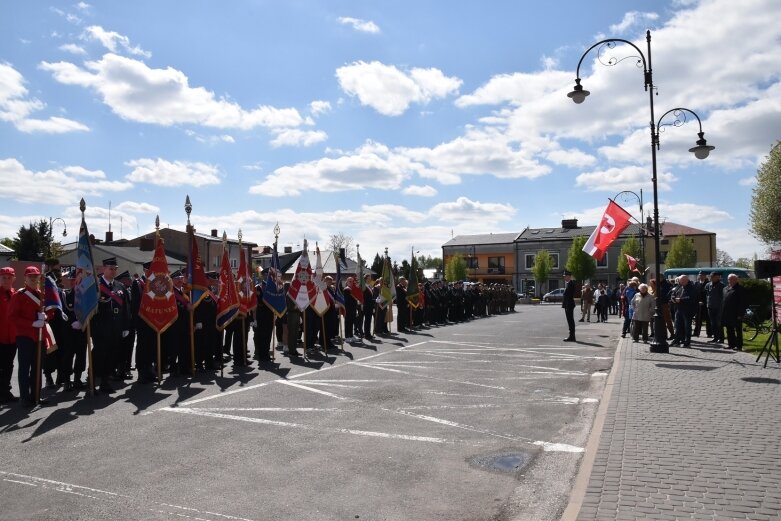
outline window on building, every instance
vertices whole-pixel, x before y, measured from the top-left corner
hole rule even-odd
[[[597,260],[596,263],[597,268],[607,268],[608,266],[608,256],[606,253],[601,260]]]
[[[525,268],[530,271],[533,267],[536,254],[525,254]],[[559,269],[559,252],[549,252],[552,259],[552,266],[551,264],[552,269]]]
[[[501,257],[488,257],[488,273],[505,273],[505,257]]]
[[[221,257],[220,255],[216,255],[214,259],[214,266],[215,268],[219,268],[221,265]]]
[[[530,270],[533,268],[535,255],[531,254],[526,254],[525,257],[525,268],[526,270]]]
[[[551,253],[550,254],[552,258],[552,269],[558,269],[559,267],[559,253],[555,252]]]
[[[236,269],[238,268],[238,260],[235,258],[231,258],[230,260],[231,268]]]

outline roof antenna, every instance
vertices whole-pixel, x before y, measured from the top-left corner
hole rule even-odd
[[[109,227],[108,231],[111,232],[111,201],[109,201],[108,215]]]

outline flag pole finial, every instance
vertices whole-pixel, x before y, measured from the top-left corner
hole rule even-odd
[[[275,242],[276,244],[279,234],[280,234],[280,230],[279,223],[277,222],[274,227],[273,231],[275,238]]]
[[[242,239],[243,235],[241,229],[239,229],[238,232],[239,245],[241,246],[242,242]]]
[[[81,198],[79,207],[82,214],[85,212],[86,208],[86,204],[84,199],[82,198]]]
[[[188,227],[190,224],[190,216],[192,209],[192,205],[189,196],[187,194],[184,208],[187,215],[187,221]]]

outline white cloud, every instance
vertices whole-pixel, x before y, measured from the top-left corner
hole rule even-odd
[[[272,147],[289,146],[310,146],[327,140],[328,136],[324,131],[306,131],[299,129],[274,129],[276,136],[271,142]]]
[[[409,195],[425,197],[431,197],[437,195],[437,190],[429,185],[410,185],[403,189],[402,194]]]
[[[492,105],[506,103],[517,105],[532,103],[539,99],[544,98],[559,90],[565,85],[572,83],[573,76],[571,72],[551,70],[546,70],[538,73],[521,73],[505,74],[494,76],[485,84],[472,93],[460,96],[455,102],[458,107],[466,107],[480,105]]]
[[[105,55],[98,61],[86,62],[84,69],[67,62],[42,62],[39,67],[43,70],[51,72],[56,80],[63,84],[76,85],[95,90],[102,98],[103,102],[122,118],[132,121],[169,126],[179,124],[196,124],[214,128],[232,128],[248,130],[258,127],[296,127],[305,122],[295,108],[279,109],[268,106],[260,106],[251,110],[245,110],[236,103],[223,99],[216,99],[214,93],[202,87],[190,87],[188,79],[182,72],[172,68],[154,69],[139,61],[110,53]]]
[[[649,12],[644,12],[632,11],[624,14],[624,16],[621,22],[610,26],[610,32],[614,34],[620,35],[625,33],[629,30],[639,25],[644,25],[650,22],[656,21],[659,17],[657,13]]]
[[[126,190],[132,187],[131,183],[120,181],[109,181],[103,171],[90,171],[78,166],[71,166],[43,171],[31,171],[15,158],[0,159],[0,178],[14,181],[10,183],[4,183],[3,189],[0,193],[0,198],[26,203],[39,203],[50,204],[54,201],[63,204],[70,200],[76,206],[81,196],[90,195],[99,195],[109,192],[118,192]]]
[[[484,223],[489,222],[493,222],[504,221],[512,219],[516,213],[516,209],[512,206],[508,204],[494,203],[482,203],[478,201],[473,201],[461,195],[456,201],[452,202],[440,203],[431,208],[429,215],[444,221],[464,221],[479,220]]]
[[[143,158],[126,162],[125,164],[133,168],[132,172],[125,177],[131,181],[169,187],[190,186],[197,187],[221,183],[220,173],[217,167],[206,163],[182,161],[169,161],[159,158],[155,159]]]
[[[380,32],[380,27],[372,21],[367,21],[360,19],[349,17],[339,17],[338,19],[339,23],[346,25],[350,25],[354,30],[361,32],[376,34]]]
[[[738,184],[742,186],[752,187],[756,185],[757,181],[756,176],[750,176],[752,177],[743,178],[738,181]]]
[[[640,166],[626,166],[620,168],[616,167],[582,173],[576,177],[576,186],[581,187],[591,192],[596,191],[604,191],[616,193],[625,190],[631,190],[638,191],[642,188],[647,189],[651,188],[651,172],[648,167]],[[677,180],[673,174],[665,172],[657,173],[657,183],[659,191],[668,191],[672,189],[672,183]]]
[[[428,214],[410,210],[402,205],[388,204],[378,204],[376,205],[362,205],[361,210],[374,214],[379,214],[394,220],[401,219],[412,222],[421,222],[425,220]]]
[[[358,98],[362,105],[370,106],[381,114],[388,116],[397,116],[403,114],[412,103],[425,104],[436,98],[443,98],[458,91],[463,81],[455,77],[446,77],[440,70],[433,68],[426,69],[415,68],[408,72],[404,72],[393,66],[383,64],[377,61],[369,62],[360,61],[338,68],[336,73],[340,86],[347,94]]]
[[[315,100],[310,103],[310,111],[313,116],[317,116],[317,115],[329,112],[333,109],[330,102],[322,100]]]
[[[321,159],[278,168],[259,183],[250,188],[250,193],[275,197],[299,195],[305,191],[312,190],[327,192],[370,189],[391,190],[399,189],[401,185],[411,174],[415,166],[407,159],[393,152],[384,145],[369,142],[352,153],[333,158],[326,157]]]
[[[32,113],[43,110],[46,106],[43,102],[35,98],[28,97],[28,93],[23,76],[9,64],[0,63],[0,120],[12,123],[19,131],[27,133],[63,133],[77,131],[89,131],[88,127],[76,121],[60,117],[51,117],[45,120],[28,118]]]
[[[80,10],[84,11],[88,11],[91,7],[91,5],[86,3],[86,2],[81,1],[76,4],[76,7]]]
[[[114,31],[107,31],[99,26],[90,26],[82,33],[81,38],[88,41],[98,41],[107,49],[113,53],[117,53],[122,49],[133,55],[141,56],[147,58],[151,57],[151,53],[145,51],[138,46],[131,46],[129,38]]]
[[[64,44],[59,46],[59,50],[70,53],[76,55],[85,55],[87,54],[84,48],[80,46],[75,44],[70,43],[68,44]]]
[[[706,205],[691,203],[664,203],[660,202],[659,207],[660,221],[669,221],[694,227],[699,227],[733,219],[730,213],[711,205]]]
[[[124,201],[115,207],[116,210],[131,213],[142,213],[157,214],[161,211],[159,207],[148,203],[140,202],[142,203],[131,201]]]
[[[547,153],[546,158],[553,163],[571,167],[583,167],[592,165],[596,163],[597,159],[593,156],[580,150],[572,148],[568,150],[556,149]]]

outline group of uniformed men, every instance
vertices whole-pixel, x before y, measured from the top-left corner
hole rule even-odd
[[[160,336],[138,315],[150,264],[144,263],[145,275],[118,274],[116,258],[102,260],[103,272],[98,278],[99,296],[97,311],[86,328],[79,322],[74,309],[74,290],[75,270],[62,272],[57,258],[47,260],[45,275],[56,282],[63,308],[44,311],[40,269],[34,266],[25,268],[23,289],[13,290],[16,273],[11,267],[0,268],[0,403],[17,402],[10,385],[14,357],[18,353],[18,379],[23,406],[30,407],[47,402],[43,398],[36,399],[36,349],[41,349],[41,367],[47,388],[61,387],[65,393],[86,389],[87,353],[87,331],[92,339],[91,365],[96,391],[110,395],[114,390],[110,381],[130,380],[133,359],[140,383],[154,383],[160,374],[184,375],[221,369],[226,360],[232,360],[234,369],[250,367],[253,359],[267,363],[273,354],[272,337],[276,337],[278,348],[291,357],[301,356],[296,346],[302,345],[307,355],[316,351],[317,345],[326,350],[341,347],[340,316],[344,317],[344,342],[357,343],[392,334],[389,329],[392,313],[382,299],[381,281],[374,282],[369,274],[364,277],[363,299],[353,298],[352,291],[360,291],[352,276],[347,278],[343,289],[344,305],[333,305],[320,317],[310,306],[302,312],[288,295],[286,313],[280,316],[262,302],[265,280],[255,286],[259,306],[238,320],[233,320],[222,332],[217,328],[218,272],[206,273],[211,285],[203,300],[193,309],[186,286],[184,272],[171,273],[178,317]],[[396,286],[397,332],[455,323],[514,310],[517,298],[514,290],[509,285],[435,281],[420,283],[416,308],[407,300],[408,282],[401,276]],[[47,323],[53,334],[50,344],[57,346],[53,352],[46,352],[47,341],[39,343],[39,337],[46,337]],[[332,302],[337,302],[335,280],[324,277]],[[250,328],[253,332],[254,354],[250,359],[248,344]]]

